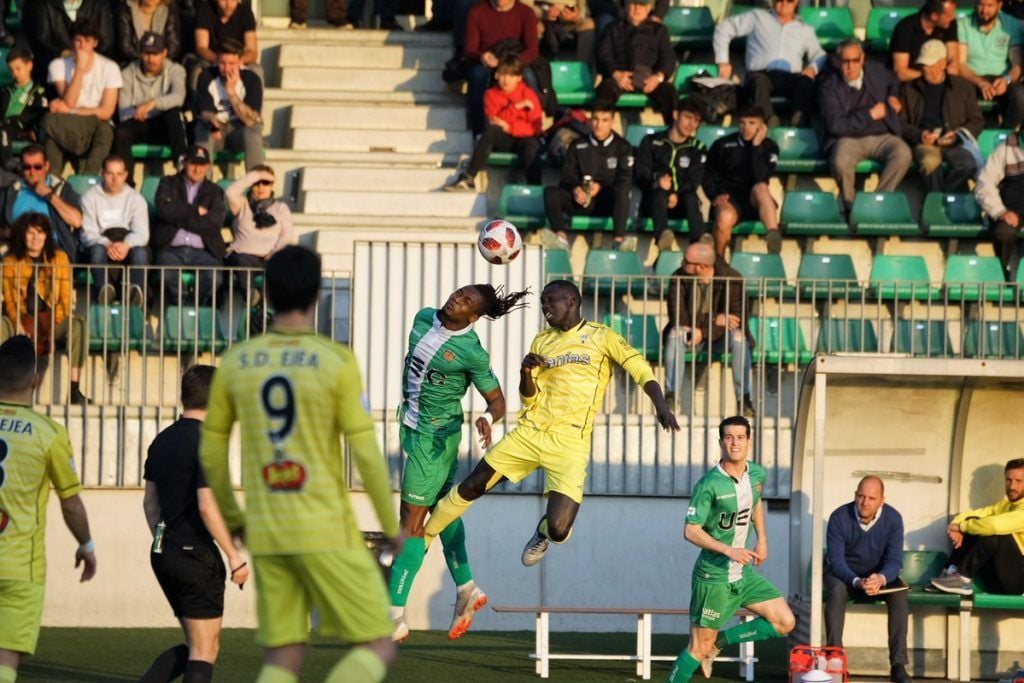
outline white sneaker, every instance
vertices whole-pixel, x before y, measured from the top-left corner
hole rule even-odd
[[[488,600],[486,594],[475,586],[470,590],[460,591],[457,598],[453,619],[448,635],[449,640],[459,639],[470,628],[476,612],[485,606]]]
[[[394,629],[392,635],[392,641],[398,643],[405,641],[410,636],[410,630],[403,617],[398,617],[393,619]]]
[[[538,529],[533,535],[524,548],[521,559],[523,565],[528,567],[533,566],[539,563],[549,548],[550,543],[549,539],[541,535]]]
[[[710,679],[712,676],[712,672],[715,659],[719,654],[721,650],[713,645],[707,656],[701,662],[701,669],[705,677]]]

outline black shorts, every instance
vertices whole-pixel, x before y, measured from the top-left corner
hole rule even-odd
[[[735,192],[729,192],[729,201],[735,208],[739,216],[739,222],[752,221],[756,221],[760,220],[760,215],[758,211],[752,204],[750,200],[751,190]]]
[[[226,570],[220,554],[216,548],[201,544],[188,545],[175,543],[165,543],[164,553],[150,553],[153,571],[176,617],[197,619],[220,618],[223,612]]]

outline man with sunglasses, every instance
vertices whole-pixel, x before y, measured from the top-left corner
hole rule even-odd
[[[744,88],[746,101],[761,108],[766,114],[769,127],[779,126],[780,122],[774,111],[771,100],[773,95],[787,97],[792,104],[792,115],[789,123],[793,126],[809,126],[815,98],[814,80],[824,66],[826,57],[813,28],[802,21],[798,14],[798,0],[773,0],[772,10],[757,9],[730,17],[717,25],[713,39],[713,49],[721,78],[729,79],[733,73],[729,55],[729,45],[734,38],[748,37],[745,56],[746,78]]]

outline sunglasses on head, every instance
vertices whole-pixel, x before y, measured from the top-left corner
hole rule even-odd
[[[45,168],[45,164],[23,164],[22,166],[23,170],[42,170]]]
[[[273,181],[267,180],[259,180],[252,184],[255,186],[271,186],[273,185]]]

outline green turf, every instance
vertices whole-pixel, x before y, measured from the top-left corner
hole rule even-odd
[[[159,652],[181,641],[179,632],[168,629],[92,629],[44,628],[41,635],[36,656],[23,660],[19,681],[135,681]],[[449,642],[443,632],[416,632],[401,646],[399,657],[387,681],[398,682],[490,681],[496,683],[540,680],[528,655],[533,651],[534,633],[528,632],[472,632],[458,641]],[[227,628],[221,636],[221,652],[215,671],[215,681],[253,681],[260,664],[260,651],[254,642],[252,630]],[[588,682],[638,681],[632,662],[556,661],[551,663],[551,681]],[[635,648],[635,634],[626,633],[604,634],[552,634],[552,651],[627,653]],[[309,648],[301,680],[321,681],[346,648],[340,643],[318,640]],[[757,645],[757,653],[761,661],[756,668],[758,681],[785,681],[785,643],[782,639]],[[654,654],[675,654],[685,643],[685,636],[659,635],[654,637]],[[738,681],[738,666],[731,663],[718,665],[712,682]],[[664,681],[671,663],[656,661],[652,681]]]

